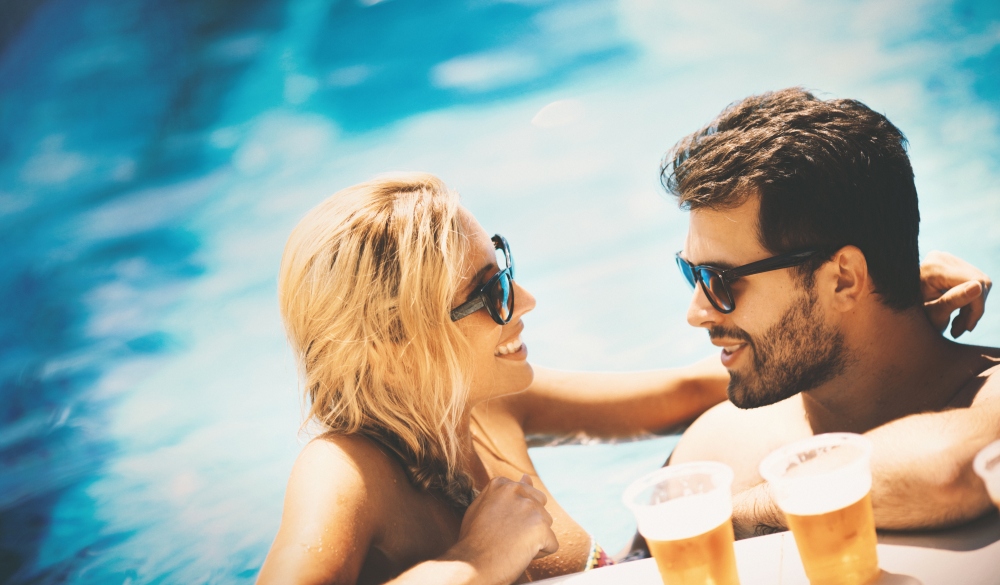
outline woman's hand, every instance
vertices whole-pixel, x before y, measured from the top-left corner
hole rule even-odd
[[[446,556],[463,560],[476,567],[478,574],[484,583],[511,583],[519,577],[532,560],[546,556],[556,551],[559,545],[551,526],[552,518],[544,507],[546,496],[533,487],[529,475],[524,475],[519,483],[500,476],[492,479],[468,509],[461,525],[459,539]]]
[[[984,313],[986,299],[992,285],[990,278],[984,273],[965,261],[944,252],[932,251],[926,257],[920,268],[921,286],[925,311],[934,326],[942,332],[946,329],[952,313],[958,308],[960,314],[952,321],[951,332],[952,337],[956,338],[966,331],[972,331]]]

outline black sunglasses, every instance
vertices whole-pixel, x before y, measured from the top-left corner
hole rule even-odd
[[[511,320],[514,310],[514,293],[513,289],[514,273],[514,265],[508,242],[503,236],[497,234],[492,237],[496,250],[502,250],[506,265],[483,285],[473,292],[468,301],[460,305],[451,311],[450,316],[453,322],[470,315],[481,309],[485,308],[496,323],[500,325],[506,324]]]
[[[731,283],[746,276],[801,265],[814,256],[820,250],[807,250],[776,256],[737,267],[725,269],[704,265],[694,265],[680,256],[680,251],[676,255],[677,264],[688,283],[693,289],[697,282],[714,308],[725,315],[735,310],[735,302],[730,287]]]

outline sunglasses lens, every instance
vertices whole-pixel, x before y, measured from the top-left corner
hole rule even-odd
[[[514,261],[509,247],[503,239],[498,234],[493,240],[496,246],[498,262],[498,264],[502,270],[507,268],[511,279],[515,279],[514,266]]]
[[[713,271],[702,268],[699,272],[700,281],[703,285],[703,289],[720,310],[729,312],[733,309],[733,303],[720,275]]]
[[[491,300],[496,310],[496,314],[505,322],[509,322],[514,309],[514,302],[512,286],[512,282],[508,270],[501,273],[490,293]]]
[[[696,279],[693,271],[691,265],[679,256],[676,256],[675,259],[678,267],[688,284],[693,288],[696,284]]]

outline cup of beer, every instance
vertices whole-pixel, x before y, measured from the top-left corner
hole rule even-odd
[[[978,452],[973,463],[973,468],[977,475],[982,479],[986,486],[989,496],[995,505],[1000,509],[1000,440],[991,443]]]
[[[633,482],[624,493],[623,500],[635,515],[640,533],[645,539],[656,562],[664,585],[739,585],[735,559],[731,488],[734,472],[726,465],[714,462],[693,462],[662,468]]]
[[[817,435],[781,448],[768,455],[760,464],[760,475],[769,482],[774,500],[784,514],[797,546],[810,585],[861,585],[876,580],[880,573],[876,549],[877,542],[870,494],[872,479],[870,468],[871,444],[867,438],[854,433],[831,433]]]

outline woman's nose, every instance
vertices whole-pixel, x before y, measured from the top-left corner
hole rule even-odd
[[[513,280],[514,290],[514,316],[519,317],[535,308],[536,304],[536,299],[523,287]]]

